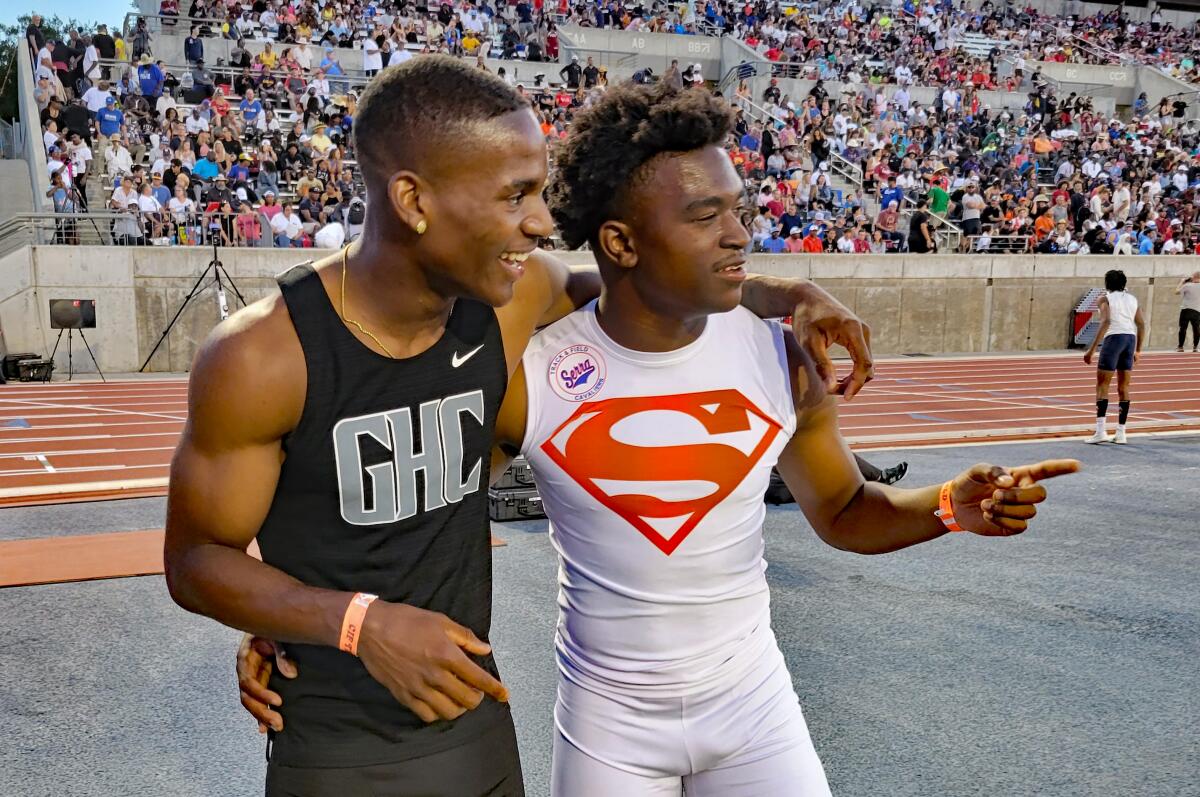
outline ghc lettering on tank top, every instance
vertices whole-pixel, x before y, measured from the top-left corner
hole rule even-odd
[[[470,415],[478,425],[483,423],[485,413],[483,391],[476,390],[421,403],[417,411],[419,417],[421,450],[417,451],[411,408],[407,407],[340,420],[334,427],[333,438],[342,517],[348,523],[355,525],[374,525],[394,522],[414,516],[419,512],[416,473],[424,472],[424,511],[430,511],[456,503],[479,489],[483,459],[475,460],[464,480],[464,424]],[[372,438],[391,454],[391,460],[363,466],[363,437]],[[371,487],[369,506],[366,485],[369,478]]]

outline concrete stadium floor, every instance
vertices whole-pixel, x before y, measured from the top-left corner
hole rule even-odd
[[[769,510],[766,529],[774,624],[835,795],[855,797],[1081,795],[1200,796],[1200,529],[1195,494],[1200,471],[1200,437],[1135,438],[1129,447],[1092,447],[1065,441],[870,453],[882,465],[903,457],[911,463],[908,486],[936,482],[977,461],[1018,464],[1040,458],[1072,456],[1084,461],[1086,472],[1055,481],[1036,528],[1019,538],[987,540],[961,534],[884,557],[861,557],[826,548],[811,532],[794,506]],[[158,577],[0,590],[0,795],[245,796],[262,794],[263,741],[238,704],[232,666],[238,634],[176,608]],[[530,797],[547,795],[554,677],[552,649],[556,564],[542,521],[496,527],[509,544],[495,551],[495,645],[513,700]],[[162,523],[163,499],[7,510],[0,514],[0,538],[154,526]]]

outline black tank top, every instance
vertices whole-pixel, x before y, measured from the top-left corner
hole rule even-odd
[[[257,538],[265,561],[313,587],[378,594],[380,598],[443,613],[488,641],[490,628],[491,578],[487,486],[495,419],[508,380],[499,323],[491,306],[463,299],[457,300],[440,341],[418,356],[396,361],[368,349],[343,325],[312,265],[303,263],[277,279],[304,353],[307,376],[306,402],[299,423],[282,444],[286,455],[270,510]],[[458,745],[508,718],[508,707],[489,698],[457,720],[426,725],[372,678],[358,658],[328,646],[290,645],[301,675],[293,681],[273,675],[270,686],[283,697],[284,732],[274,737],[271,759],[285,766],[316,767],[368,766],[422,756]],[[486,670],[499,676],[492,656],[477,659]]]

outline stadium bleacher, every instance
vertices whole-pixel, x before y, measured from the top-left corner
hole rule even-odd
[[[634,32],[732,36],[749,56],[723,76],[706,76],[686,62],[660,74],[643,67],[632,76],[723,92],[737,108],[738,123],[727,149],[765,211],[747,215],[758,248],[796,252],[810,227],[829,252],[903,252],[920,223],[929,222],[939,250],[1006,252],[1196,252],[1197,129],[1184,112],[1193,98],[1164,96],[1153,106],[1142,96],[1118,118],[1111,99],[1071,93],[1040,73],[1040,63],[1140,62],[1192,79],[1196,32],[1153,20],[1164,44],[1152,53],[1132,38],[1139,25],[1115,12],[1063,22],[1030,9],[976,10],[963,3],[903,1],[869,7],[856,2],[611,6],[604,4],[370,4],[354,19],[344,17],[333,7],[163,2],[153,13],[132,17],[119,37],[76,35],[32,53],[49,171],[60,173],[48,196],[61,214],[106,210],[128,214],[88,225],[60,224],[54,234],[66,239],[160,245],[187,243],[307,246],[348,240],[365,199],[351,136],[356,96],[378,70],[433,51],[457,55],[498,71],[527,93],[549,140],[562,137],[574,113],[609,84],[606,64],[571,59],[558,33],[608,27]]]

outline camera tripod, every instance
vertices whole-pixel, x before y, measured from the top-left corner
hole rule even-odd
[[[76,330],[72,328],[60,329],[56,342],[49,359],[53,361],[64,332],[67,332],[68,344],[68,373],[67,380],[71,382],[73,375],[73,335]],[[107,382],[88,343],[81,328],[78,332],[96,369],[96,372],[100,375],[102,382]]]
[[[217,244],[214,240],[213,245],[213,256],[181,304],[174,316],[163,331],[160,337],[141,366],[138,372],[144,372],[155,354],[192,299],[208,287],[215,286],[219,312],[221,321],[228,319],[229,311],[224,284],[228,284],[243,307],[248,304],[219,259],[217,251]],[[211,272],[213,279],[211,283],[205,284]]]

